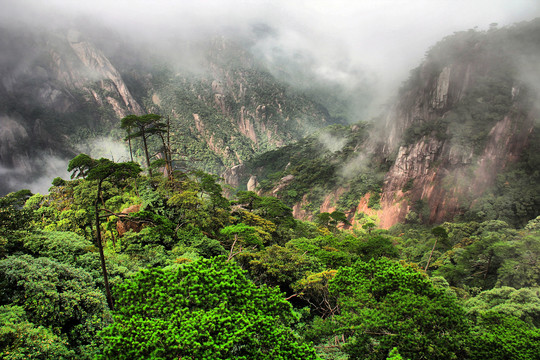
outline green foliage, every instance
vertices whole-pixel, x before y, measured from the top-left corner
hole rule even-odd
[[[355,252],[360,255],[360,259],[364,261],[368,261],[372,259],[378,259],[383,257],[396,259],[399,258],[399,251],[394,245],[392,241],[389,237],[382,235],[374,235],[367,238],[369,239],[358,242],[358,247]]]
[[[404,134],[402,142],[405,146],[413,144],[421,140],[426,137],[433,136],[439,140],[443,140],[447,138],[446,132],[449,122],[447,118],[441,118],[434,121],[424,122],[417,122],[411,126],[407,128]]]
[[[225,250],[218,240],[208,237],[202,233],[196,228],[186,229],[179,229],[178,230],[177,235],[180,246],[175,251],[179,251],[183,250],[187,251],[192,250],[201,256],[207,258],[225,254]]]
[[[325,212],[317,214],[315,218],[315,222],[321,226],[331,231],[337,231],[337,227],[339,224],[344,225],[351,225],[344,213],[336,210],[331,213]]]
[[[24,207],[26,200],[33,194],[28,190],[20,190],[0,198],[0,235],[6,235],[14,231],[26,228],[31,219],[31,211]]]
[[[6,360],[15,360],[40,359],[44,360],[53,359],[76,359],[75,352],[69,349],[67,341],[63,339],[48,328],[41,326],[37,326],[27,320],[24,309],[21,306],[3,305],[0,308],[0,356]]]
[[[305,300],[309,304],[313,314],[325,318],[336,313],[340,309],[336,302],[336,296],[330,293],[328,286],[330,280],[335,277],[337,270],[324,270],[319,272],[309,272],[300,280],[293,284],[293,288],[301,299]],[[322,322],[321,318],[317,317],[314,320],[314,325],[312,329],[307,331],[306,336],[313,338],[317,338],[316,334],[322,334],[326,335],[332,326],[329,322]]]
[[[175,358],[192,359],[213,358],[228,359],[267,359],[282,358],[315,359],[314,352],[305,344],[299,344],[287,327],[293,319],[291,308],[278,291],[264,287],[258,288],[246,278],[238,266],[221,258],[203,259],[175,268],[144,270],[117,288],[117,310],[114,316],[115,321],[100,333],[105,343],[103,358],[120,359]]]
[[[37,231],[26,235],[23,239],[24,251],[35,257],[45,257],[63,264],[69,265],[82,268],[94,276],[99,275],[96,271],[99,267],[99,259],[94,246],[90,241],[74,233],[70,232],[42,231]]]
[[[404,193],[412,189],[414,184],[415,179],[413,178],[409,178],[402,189],[402,193],[403,191]]]
[[[510,241],[502,241],[496,244],[494,248],[495,254],[503,258],[501,265],[497,272],[497,285],[502,286],[502,285],[511,286],[518,288],[536,286],[540,286],[540,268],[539,264],[540,254],[540,231],[534,231],[521,233]]]
[[[449,124],[448,133],[453,144],[463,145],[472,148],[477,155],[483,149],[491,129],[496,122],[501,120],[510,112],[512,104],[512,79],[508,76],[509,70],[505,69],[500,72],[493,72],[488,76],[478,79],[474,87],[468,91],[466,95],[452,111],[451,115],[446,117],[446,123]]]
[[[383,175],[377,161],[370,162],[363,153],[359,151],[369,134],[369,124],[361,123],[348,127],[337,125],[330,126],[294,144],[261,155],[246,163],[247,174],[257,174],[260,189],[264,194],[279,186],[277,195],[286,205],[291,206],[303,200],[309,203],[308,208],[309,212],[316,212],[322,203],[326,195],[338,186],[349,189],[338,200],[338,211],[346,211],[357,205],[362,196],[371,191],[379,191],[382,184]],[[286,176],[289,180],[282,184],[283,180]]]
[[[195,168],[217,174],[222,173],[226,166],[231,167],[254,156],[287,144],[299,139],[315,129],[340,121],[328,116],[327,111],[311,99],[302,94],[292,93],[290,88],[274,78],[269,72],[265,71],[243,49],[226,41],[226,45],[204,44],[211,57],[211,71],[204,71],[196,75],[189,72],[162,66],[150,69],[153,76],[151,81],[152,87],[148,89],[148,81],[141,81],[136,88],[143,92],[147,91],[143,97],[148,109],[163,114],[171,114],[171,145],[173,153],[181,154]],[[159,146],[159,139],[149,138],[149,147],[156,150]],[[289,119],[306,119],[311,124],[308,128],[303,121],[289,121]],[[239,121],[247,125],[240,129]],[[154,98],[159,98],[159,105],[154,102]],[[242,54],[243,60],[238,59],[238,54]],[[232,82],[225,79],[237,79]]]
[[[237,245],[241,248],[242,245],[246,247],[253,246],[257,248],[262,246],[264,242],[268,242],[270,235],[259,228],[240,223],[241,224],[230,225],[222,229],[220,233],[230,238],[234,236],[234,241],[241,240]]]
[[[371,194],[368,206],[372,208],[377,208],[378,201],[380,200],[380,192],[384,175],[378,171],[378,170],[373,164],[372,167],[365,170],[365,172],[360,172],[348,181],[349,185],[349,190],[342,195],[337,202],[338,209],[345,211],[347,211],[357,206],[363,196],[371,192]],[[342,184],[348,183],[343,180]],[[378,198],[376,194],[379,194]]]
[[[152,167],[150,159],[148,144],[149,137],[152,135],[160,135],[163,141],[163,149],[165,152],[166,145],[163,137],[163,133],[167,132],[167,124],[160,122],[162,116],[155,114],[146,114],[141,116],[133,115],[129,115],[121,119],[121,128],[126,130],[127,134],[126,140],[129,140],[130,152],[132,154],[131,140],[135,138],[141,138],[143,143],[143,147],[150,176],[152,176]],[[167,163],[167,158],[164,162]],[[166,151],[166,157],[168,156]]]
[[[400,355],[397,347],[394,347],[390,352],[386,360],[403,360],[403,357]]]
[[[468,315],[477,321],[480,321],[481,317],[487,314],[498,314],[503,317],[515,317],[520,319],[528,324],[538,328],[540,325],[540,288],[523,288],[518,290],[514,288],[505,286],[505,287],[496,288],[482,292],[475,297],[468,300],[465,305],[467,309]]]
[[[239,205],[244,209],[272,223],[264,225],[258,220],[256,222],[257,226],[262,225],[263,229],[268,230],[272,229],[271,232],[272,237],[275,242],[283,244],[288,240],[290,236],[289,232],[296,227],[296,221],[292,214],[292,209],[286,205],[280,200],[274,197],[264,196],[259,196],[253,192],[247,191],[241,191],[237,193],[237,201],[233,202]],[[248,221],[255,221],[252,216]],[[240,215],[245,218],[245,215]]]
[[[142,171],[138,164],[132,162],[116,163],[108,159],[104,158],[97,160],[91,158],[85,154],[80,154],[71,160],[68,166],[68,172],[73,172],[72,178],[83,177],[90,181],[95,180],[104,181],[102,180],[109,179],[112,181],[119,181],[131,177],[135,177]]]
[[[530,360],[537,359],[540,352],[540,330],[529,325],[517,318],[512,316],[506,316],[496,313],[488,313],[478,319],[478,324],[473,330],[470,337],[467,342],[469,349],[469,358],[473,360],[483,360],[487,358],[497,360],[509,359]]]
[[[380,209],[380,205],[381,191],[380,190],[372,192],[367,205],[368,205],[368,208],[376,209],[376,210]]]
[[[358,217],[353,234],[340,231],[337,225],[348,224],[346,214],[369,194],[368,208],[378,209],[384,176],[393,155],[366,155],[370,126],[364,123],[349,126],[333,125],[294,144],[294,140],[314,129],[303,128],[300,119],[308,116],[315,129],[332,121],[326,111],[252,65],[238,65],[228,44],[213,50],[212,75],[190,75],[164,68],[146,69],[153,75],[141,80],[127,73],[125,78],[140,104],[159,113],[171,114],[171,123],[163,124],[161,115],[127,116],[121,122],[136,158],[146,158],[150,170],[170,163],[173,152],[178,166],[210,169],[219,174],[224,167],[244,162],[246,175],[258,175],[259,193],[239,191],[234,206],[223,195],[219,177],[198,171],[177,171],[171,176],[140,177],[140,167],[133,163],[118,163],[81,154],[68,164],[76,180],[55,179],[47,196],[23,191],[0,197],[0,357],[8,359],[44,358],[81,359],[97,356],[103,358],[315,359],[314,349],[325,359],[487,359],[532,359],[538,357],[540,225],[539,210],[540,132],[535,128],[519,161],[507,166],[490,189],[462,217],[467,223],[447,223],[431,228],[422,226],[431,212],[425,201],[414,202],[406,222],[387,232],[376,228],[376,219]],[[433,79],[448,65],[471,63],[484,64],[483,78],[472,72],[468,89],[448,101],[460,101],[438,112],[435,122],[416,118],[405,132],[405,145],[431,138],[446,142],[450,151],[479,156],[494,124],[509,114],[524,119],[533,94],[516,81],[507,53],[495,51],[503,40],[512,40],[507,49],[538,43],[539,37],[519,27],[503,31],[458,33],[435,46],[427,55],[427,65],[414,71],[403,92],[420,88],[426,74]],[[96,119],[114,120],[111,107],[88,111],[84,95],[73,91],[73,98],[82,101],[78,112],[57,117],[36,108],[24,109],[22,115],[54,124],[54,134],[70,133],[73,142],[109,129]],[[113,324],[104,299],[100,265],[108,269],[118,303]],[[294,220],[291,207],[298,204],[315,216],[317,224]],[[117,237],[116,223],[120,219],[137,221],[145,225]],[[90,87],[99,96],[117,96],[96,83]],[[126,216],[117,212],[131,205],[141,205],[141,211]],[[150,163],[150,152],[167,153],[166,157]],[[324,199],[337,211],[319,213]],[[77,131],[72,124],[83,120],[89,128]],[[405,193],[415,185],[412,178],[402,188]],[[420,267],[440,276],[430,280]],[[171,149],[163,136],[170,130]],[[102,247],[102,264],[94,246]],[[454,294],[465,299],[463,310]],[[209,258],[228,254],[232,260]],[[310,339],[319,342],[313,350]],[[241,115],[242,133],[237,127]],[[275,192],[278,198],[264,195]]]
[[[301,238],[291,240],[287,245],[296,247],[299,251],[308,252],[328,268],[336,269],[341,266],[349,265],[357,259],[359,255],[355,254],[361,241],[351,236],[347,236],[339,237],[331,235],[324,236],[320,236],[311,239]]]
[[[23,308],[29,321],[37,326],[42,326],[50,329],[57,334],[61,334],[67,338],[70,348],[75,350],[78,358],[90,358],[94,349],[95,334],[109,322],[109,314],[103,293],[94,287],[94,279],[84,270],[46,258],[34,258],[28,255],[20,256],[10,256],[0,261],[0,285],[2,292],[0,300],[0,305],[15,305]]]
[[[67,182],[60,177],[57,177],[53,179],[52,184],[52,185],[57,187],[60,186],[64,186],[66,183]]]
[[[385,359],[393,347],[398,347],[403,356],[414,358],[418,354],[424,354],[432,359],[462,358],[463,349],[460,339],[461,334],[467,330],[464,312],[455,299],[442,290],[435,287],[428,278],[413,267],[383,258],[366,262],[358,261],[353,266],[341,268],[329,284],[330,293],[337,297],[341,313],[327,319],[331,326],[322,334],[343,336],[345,340],[343,348],[352,358]]]
[[[494,186],[487,190],[485,194],[475,202],[463,217],[468,220],[482,221],[493,219],[505,221],[515,227],[522,227],[526,225],[529,220],[534,218],[540,214],[540,162],[540,128],[536,126],[529,140],[528,146],[524,150],[519,162],[513,164],[499,173]]]
[[[252,280],[258,284],[265,284],[269,286],[279,286],[281,290],[288,294],[292,294],[292,285],[304,277],[309,272],[317,272],[322,270],[322,266],[316,257],[312,256],[292,245],[291,243],[287,243],[284,247],[277,245],[273,245],[255,253],[245,253],[238,255],[237,260],[242,267],[247,270]]]
[[[537,231],[517,232],[509,227],[504,221],[488,221],[479,224],[473,223],[471,227],[464,233],[457,227],[449,232],[450,241],[456,244],[438,260],[438,269],[435,273],[444,276],[452,286],[464,286],[480,288],[486,290],[498,285],[503,286],[526,287],[537,286],[540,279],[538,269],[536,265],[540,248],[540,238]]]

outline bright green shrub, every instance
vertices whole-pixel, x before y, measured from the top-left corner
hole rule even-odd
[[[156,268],[143,271],[116,288],[117,300],[114,322],[100,333],[105,345],[102,358],[111,359],[259,359],[315,359],[314,353],[307,344],[300,344],[287,326],[294,320],[290,304],[284,299],[278,290],[265,287],[257,287],[245,277],[244,272],[234,263],[228,262],[222,257],[210,259],[201,259],[176,268]]]

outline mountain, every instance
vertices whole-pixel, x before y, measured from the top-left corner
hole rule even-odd
[[[386,144],[391,152],[397,148],[396,160],[385,177],[381,200],[382,211],[381,222],[387,227],[405,219],[410,212],[415,211],[425,222],[438,223],[475,210],[477,217],[494,217],[522,224],[538,215],[539,205],[536,165],[531,157],[538,145],[538,71],[535,65],[539,59],[540,19],[505,29],[492,29],[483,33],[472,31],[457,33],[443,40],[430,49],[423,64],[412,72],[411,77],[401,90],[400,98],[391,115],[391,131]],[[524,179],[532,182],[523,185],[522,194],[514,199],[514,214],[479,214],[483,196],[492,193],[493,201],[503,192],[510,193],[515,183],[507,185],[507,189],[496,189],[499,180],[518,168],[527,175]],[[400,146],[395,146],[396,138],[401,138]],[[532,185],[534,194],[526,194]],[[527,161],[527,164],[519,164],[520,160]],[[521,204],[525,209],[518,209]]]
[[[519,227],[540,213],[539,135],[538,80],[540,75],[536,65],[540,60],[540,19],[501,29],[492,28],[483,32],[472,30],[452,34],[429,49],[422,64],[411,72],[410,78],[402,85],[394,105],[379,118],[367,123],[341,129],[339,135],[331,128],[294,146],[263,155],[236,171],[238,176],[228,179],[253,190],[253,184],[259,183],[258,191],[277,195],[294,208],[296,216],[309,218],[320,212],[344,211],[352,222],[367,216],[377,220],[384,229],[401,222],[439,223],[459,217],[474,220],[500,219]],[[268,165],[266,160],[273,158],[276,165]],[[330,143],[335,149],[324,145]]]
[[[0,67],[0,173],[3,179],[0,186],[0,194],[34,184],[41,175],[46,189],[52,178],[65,173],[66,162],[79,152],[100,152],[98,156],[127,158],[122,139],[125,135],[119,128],[120,118],[130,114],[156,113],[170,118],[173,150],[179,160],[187,161],[194,167],[217,173],[259,154],[295,141],[321,127],[345,121],[331,116],[324,106],[273,76],[265,65],[249,51],[253,40],[218,37],[177,40],[169,56],[145,45],[137,45],[103,29],[88,30],[82,26],[78,30],[71,28],[53,30],[2,28],[0,43],[2,51]],[[157,143],[152,144],[154,154],[160,151]],[[135,153],[142,157],[142,148]]]
[[[279,197],[292,207],[297,217],[310,218],[319,213],[340,210],[353,222],[369,217],[386,228],[400,222],[438,223],[460,217],[472,220],[502,219],[518,227],[539,214],[538,165],[538,73],[540,21],[536,20],[506,28],[459,32],[445,38],[427,51],[424,61],[403,84],[393,104],[379,117],[348,126],[348,114],[370,102],[367,89],[357,85],[348,95],[344,89],[317,79],[283,58],[269,65],[254,49],[257,37],[269,35],[255,30],[250,38],[203,37],[173,40],[170,53],[113,36],[105,30],[65,28],[52,31],[2,29],[0,68],[0,169],[2,193],[34,185],[43,176],[43,187],[48,187],[52,178],[65,173],[66,161],[81,151],[92,155],[128,159],[118,120],[129,114],[156,113],[170,119],[172,149],[177,161],[223,176],[229,185]],[[156,138],[150,145],[153,154],[159,155],[159,144]],[[135,156],[142,158],[142,147],[135,143]]]

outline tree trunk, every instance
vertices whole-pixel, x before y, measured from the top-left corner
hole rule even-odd
[[[128,142],[130,154],[130,159],[132,163],[133,161],[133,155],[131,143],[131,139],[129,138],[128,137]]]
[[[141,132],[144,146],[145,154],[147,162],[148,172],[149,172],[149,176],[152,177],[152,171],[150,165],[150,159],[148,151],[147,141],[146,139],[146,135],[143,128]]]
[[[170,119],[168,115],[167,120],[167,151],[168,161],[167,159],[169,179],[172,181],[173,177],[172,170],[172,151],[170,143]]]
[[[127,134],[128,143],[129,147],[130,155],[131,162],[133,162],[133,155],[131,141],[131,129],[129,126],[127,130],[128,136]]]
[[[100,228],[99,209],[99,201],[101,196],[101,192],[102,180],[100,180],[98,186],[98,193],[96,198],[95,205],[96,235],[97,243],[100,255],[101,266],[103,275],[106,294],[107,301],[109,306],[112,311],[113,309],[113,301],[108,280],[108,278],[105,261],[102,241]]]
[[[430,261],[432,257],[432,255],[437,244],[438,239],[436,237],[436,240],[432,249],[425,268],[425,270],[426,272],[429,267]]]

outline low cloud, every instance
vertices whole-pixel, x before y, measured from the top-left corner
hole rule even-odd
[[[124,162],[130,160],[129,150],[125,143],[114,139],[110,137],[105,137],[101,136],[90,140],[77,146],[77,152],[84,153],[95,159],[103,158],[107,158],[116,162]]]
[[[0,175],[5,181],[0,186],[0,194],[4,194],[23,189],[28,189],[35,193],[40,193],[44,194],[48,193],[48,189],[52,186],[52,180],[57,177],[61,177],[65,179],[69,178],[69,174],[67,168],[69,160],[47,155],[39,158],[29,159],[27,167],[11,168],[7,168],[0,165]]]
[[[15,191],[22,189],[28,189],[35,193],[39,193],[46,194],[52,185],[52,180],[57,177],[65,179],[69,179],[71,174],[67,170],[70,159],[60,157],[51,155],[43,155],[43,156],[32,158],[27,158],[24,162],[24,166],[12,167],[7,167],[0,165],[0,195]],[[108,137],[99,137],[78,145],[77,150],[81,153],[85,153],[92,157],[97,159],[102,157],[110,159],[116,162],[129,161],[130,159],[129,152],[125,144],[121,142]]]
[[[345,144],[346,144],[347,140],[346,138],[341,138],[334,136],[331,134],[326,132],[322,132],[318,137],[319,142],[327,149],[332,152],[336,152],[341,150]]]
[[[368,167],[370,159],[370,156],[362,152],[360,152],[354,157],[346,162],[341,168],[338,174],[345,179],[348,180],[353,178],[359,174],[366,171]]]

